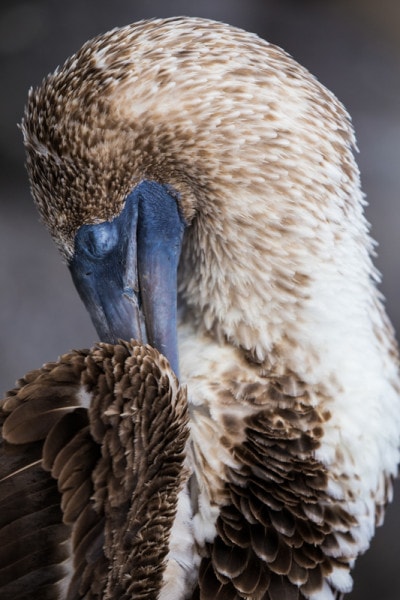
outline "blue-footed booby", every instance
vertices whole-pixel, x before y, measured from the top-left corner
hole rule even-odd
[[[190,432],[182,472],[189,473],[183,485],[177,477],[177,506],[169,537],[169,553],[158,589],[149,589],[146,598],[220,600],[333,600],[352,590],[351,570],[358,555],[367,549],[377,524],[381,524],[399,462],[400,392],[398,351],[377,284],[379,276],[372,263],[373,245],[363,211],[364,200],[354,155],[355,137],[348,114],[340,102],[305,69],[282,50],[252,34],[224,24],[197,18],[173,18],[143,21],[96,36],[30,93],[22,125],[31,189],[40,214],[62,254],[103,343],[134,339],[157,349],[167,360],[187,393]],[[133,563],[129,578],[141,578]],[[69,597],[85,597],[82,591]]]

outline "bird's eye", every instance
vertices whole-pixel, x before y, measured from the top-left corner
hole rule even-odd
[[[118,242],[118,229],[115,222],[103,222],[103,223],[88,225],[83,225],[78,231],[75,238],[75,248],[80,250],[94,258],[103,258],[114,249]]]

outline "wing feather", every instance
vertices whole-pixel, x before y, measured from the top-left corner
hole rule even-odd
[[[203,558],[199,576],[199,589],[195,592],[201,600],[216,596],[223,598],[226,590],[226,597],[268,600],[301,600],[325,588],[325,597],[338,598],[340,593],[329,587],[325,580],[336,567],[348,569],[350,560],[342,559],[340,565],[329,556],[332,532],[348,532],[354,521],[339,503],[333,503],[327,493],[327,477],[325,467],[313,457],[319,443],[324,417],[307,402],[307,395],[287,398],[281,393],[278,404],[271,394],[262,401],[258,399],[259,409],[244,417],[240,443],[232,443],[231,451],[237,466],[228,467],[226,487],[228,504],[221,507],[216,524],[217,535],[210,549],[209,556]]]
[[[150,347],[125,344],[116,345],[100,344],[89,351],[73,352],[25,376],[0,404],[0,419],[3,437],[0,448],[0,599],[56,600],[61,594],[69,600],[129,597],[148,598],[149,589],[160,588],[165,567],[170,532],[176,512],[178,494],[183,484],[184,449],[188,435],[186,398],[166,360]],[[81,405],[83,396],[87,404],[88,393],[91,399],[89,409]]]

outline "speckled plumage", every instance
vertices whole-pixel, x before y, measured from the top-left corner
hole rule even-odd
[[[165,358],[149,347],[126,343],[118,346],[100,344],[91,350],[71,352],[60,359],[26,375],[1,403],[0,415],[2,427],[0,492],[1,522],[1,566],[0,597],[19,599],[85,598],[89,599],[156,598],[168,558],[170,532],[177,508],[177,496],[185,481],[184,448],[188,436],[186,395],[180,388]]]
[[[200,19],[179,18],[141,22],[94,38],[30,94],[23,123],[29,177],[39,212],[66,259],[72,256],[75,232],[83,224],[110,220],[121,212],[127,194],[143,179],[169,184],[178,192],[180,209],[188,224],[179,269],[181,381],[187,385],[191,420],[191,435],[188,453],[195,546],[200,555],[199,587],[194,596],[203,599],[276,598],[331,600],[352,589],[349,570],[358,554],[367,548],[376,524],[381,522],[399,459],[400,408],[397,348],[376,287],[377,274],[371,262],[372,243],[365,218],[358,170],[353,156],[354,136],[348,115],[337,99],[283,51],[253,35],[226,25]]]

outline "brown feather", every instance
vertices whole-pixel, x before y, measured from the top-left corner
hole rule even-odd
[[[271,396],[260,397],[256,400],[261,409],[245,419],[244,426],[246,434],[245,442],[231,449],[240,466],[240,471],[228,470],[228,487],[231,504],[221,509],[217,522],[217,536],[208,557],[204,558],[199,579],[199,598],[206,600],[211,589],[223,597],[223,588],[233,584],[239,596],[244,598],[253,582],[252,597],[271,600],[285,598],[291,600],[304,598],[322,588],[324,577],[328,576],[336,565],[329,552],[331,531],[348,531],[354,520],[340,505],[335,507],[324,501],[325,467],[314,459],[314,451],[319,446],[318,426],[325,418],[307,404],[307,395],[299,396],[300,386],[280,386],[280,403],[282,407],[290,399],[282,392],[283,388],[296,390],[296,410],[277,407]],[[254,394],[266,393],[255,388]]]
[[[89,351],[71,353],[20,380],[20,386],[8,394],[0,408],[4,439],[1,445],[0,507],[4,509],[0,517],[0,598],[25,598],[27,585],[31,599],[47,598],[51,600],[59,598],[61,586],[69,586],[67,600],[134,597],[150,599],[149,589],[157,590],[161,584],[168,549],[170,530],[175,517],[177,497],[184,480],[183,469],[184,449],[188,434],[185,394],[180,390],[166,360],[151,348],[127,343],[116,346],[101,344]],[[91,399],[89,410],[80,406],[80,390],[84,386]]]

